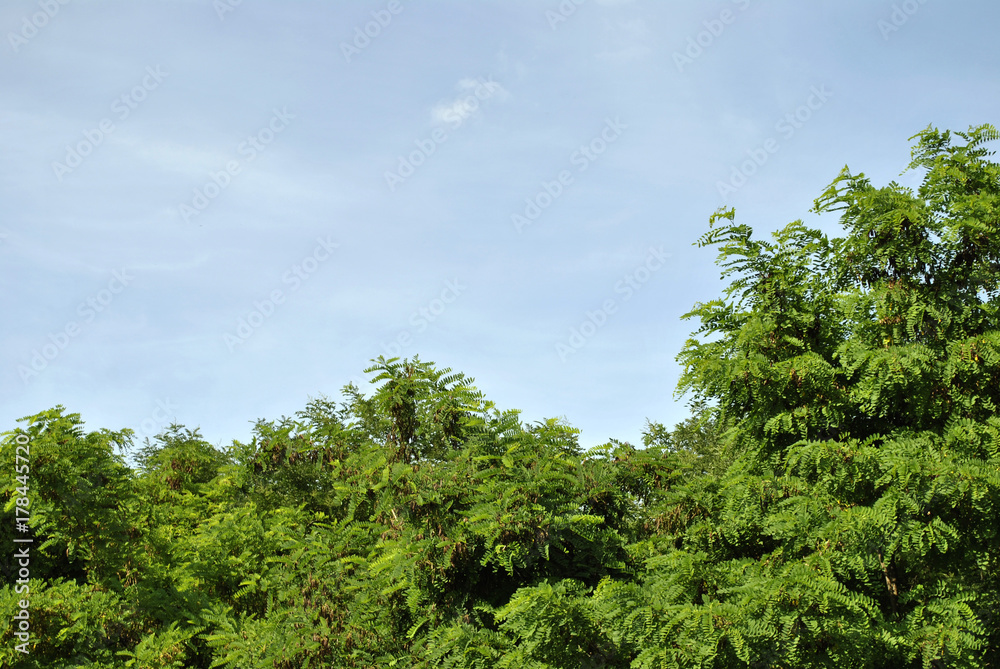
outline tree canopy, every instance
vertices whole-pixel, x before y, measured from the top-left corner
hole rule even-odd
[[[556,418],[525,424],[517,411],[497,409],[464,374],[414,358],[373,360],[370,397],[348,384],[339,402],[321,396],[292,417],[256,423],[251,441],[219,449],[182,425],[173,425],[138,450],[134,469],[124,457],[135,445],[131,430],[86,432],[81,418],[60,406],[23,419],[3,437],[0,536],[7,547],[30,535],[30,580],[19,584],[17,561],[1,560],[2,667],[205,667],[703,668],[756,667],[1000,667],[1000,417],[1000,328],[1000,168],[985,145],[1000,135],[988,124],[954,134],[929,127],[915,136],[909,169],[922,171],[917,191],[893,183],[880,187],[845,167],[815,202],[814,213],[839,213],[844,236],[832,238],[795,220],[762,242],[726,208],[716,212],[698,246],[716,246],[727,290],[683,316],[698,326],[677,357],[684,368],[677,391],[691,397],[692,416],[671,429],[649,421],[641,446],[615,440],[584,451],[576,429]],[[31,641],[19,651],[18,618],[27,600]],[[30,511],[30,534],[16,524]]]

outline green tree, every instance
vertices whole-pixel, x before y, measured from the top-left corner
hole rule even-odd
[[[140,504],[134,477],[122,454],[131,446],[132,432],[103,430],[86,433],[79,414],[66,414],[62,405],[20,420],[26,425],[6,433],[0,453],[0,464],[9,472],[15,472],[16,446],[24,441],[30,470],[27,479],[31,532],[36,536],[38,561],[33,564],[33,576],[40,578],[66,577],[81,582],[89,582],[116,589],[122,582],[132,582],[141,562],[136,540],[140,535],[137,526]],[[4,502],[4,521],[0,535],[7,538],[13,533],[15,500],[23,496],[17,492],[18,480],[8,477],[0,489]]]
[[[996,521],[1000,498],[1000,330],[997,319],[1000,273],[1000,170],[983,144],[1000,137],[992,125],[954,134],[929,128],[917,135],[909,168],[924,170],[917,192],[893,182],[881,189],[845,168],[815,204],[816,213],[840,211],[845,237],[832,239],[796,220],[775,234],[773,243],[756,240],[747,226],[735,224],[733,210],[718,211],[700,245],[720,246],[719,262],[731,282],[723,298],[698,305],[686,317],[699,319],[702,325],[678,357],[685,369],[678,388],[716,406],[736,458],[717,483],[696,478],[660,495],[661,554],[651,557],[639,582],[613,584],[601,591],[601,604],[624,642],[640,649],[636,666],[955,667],[999,666],[1000,534]]]
[[[560,636],[567,648],[559,652],[546,648],[521,624],[536,611],[546,611],[546,621],[558,621],[558,611],[587,604],[556,601],[553,608],[531,602],[534,597],[578,597],[606,576],[626,573],[625,536],[618,531],[630,507],[615,486],[613,465],[606,459],[583,460],[575,429],[555,419],[522,425],[517,411],[497,411],[464,376],[419,360],[379,359],[368,370],[376,390],[367,398],[354,386],[345,387],[343,404],[317,399],[292,419],[258,423],[252,442],[232,447],[231,496],[265,512],[264,529],[279,546],[254,569],[244,554],[228,550],[242,533],[251,547],[259,544],[252,526],[244,521],[223,535],[217,530],[234,524],[221,517],[174,541],[178,564],[172,581],[195,584],[215,599],[206,601],[199,621],[207,628],[204,637],[221,665],[244,667],[257,666],[299,667],[308,660],[319,666],[464,666],[469,639],[488,640],[502,656],[521,644],[536,644],[539,653],[577,659],[590,651],[614,653],[611,640],[580,641],[580,631]],[[227,564],[243,566],[243,581],[207,578]],[[290,519],[280,523],[267,520],[272,514]],[[504,609],[520,591],[516,607]],[[484,650],[479,660],[497,657]]]
[[[704,399],[696,399],[691,406],[692,415],[675,425],[673,430],[669,430],[662,424],[648,421],[643,436],[643,443],[646,448],[655,447],[678,455],[683,465],[698,473],[709,473],[717,475],[724,472],[733,459],[725,441],[726,426],[720,422],[718,409],[707,405]]]
[[[28,549],[29,582],[14,585],[20,560],[3,559],[3,577],[0,583],[0,616],[4,622],[0,660],[2,666],[60,667],[112,666],[117,651],[134,646],[149,628],[136,601],[137,583],[147,562],[142,547],[140,524],[142,504],[133,474],[122,457],[131,444],[131,430],[86,432],[79,414],[66,414],[62,405],[19,420],[23,425],[5,434],[0,451],[0,464],[5,472],[15,472],[15,465],[24,465],[22,480],[6,477],[0,488],[3,510],[0,514],[0,536],[6,546]],[[20,612],[22,599],[30,602],[31,653],[27,656],[15,651],[15,612]],[[18,538],[33,538],[30,544],[14,544],[16,505],[30,513],[29,532],[16,532]]]
[[[226,455],[203,440],[197,429],[193,431],[172,423],[167,429],[152,440],[147,439],[145,445],[138,453],[135,459],[140,475],[170,490],[177,491],[197,492],[214,478],[228,461]]]

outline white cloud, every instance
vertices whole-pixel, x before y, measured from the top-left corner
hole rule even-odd
[[[486,101],[494,99],[505,100],[510,94],[500,83],[493,81],[492,76],[484,78],[462,78],[457,83],[455,88],[464,93],[451,101],[438,103],[432,110],[431,115],[434,122],[439,123],[446,122],[455,125],[476,114]]]

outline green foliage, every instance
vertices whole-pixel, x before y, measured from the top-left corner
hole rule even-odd
[[[153,442],[147,439],[146,444],[135,457],[140,473],[150,482],[155,482],[168,490],[198,493],[218,474],[221,467],[228,463],[225,455],[200,438],[198,430],[191,431],[179,425],[171,424],[166,431],[156,436]]]
[[[195,628],[184,630],[180,629],[176,620],[165,630],[144,637],[136,646],[134,651],[120,651],[119,655],[131,658],[123,665],[130,669],[150,669],[159,668],[182,669],[187,666],[188,657],[187,648],[189,641],[201,628]]]
[[[543,582],[536,586],[523,588],[517,591],[508,604],[498,611],[496,617],[501,623],[501,630],[520,642],[496,667],[536,667],[601,667],[626,666],[615,643],[605,636],[592,600],[586,596],[589,589],[577,581],[567,579],[555,583]]]
[[[724,472],[732,462],[733,456],[727,449],[725,440],[726,426],[720,422],[717,408],[707,406],[703,399],[697,399],[691,404],[692,416],[675,425],[672,431],[668,430],[661,424],[647,421],[646,431],[643,436],[643,443],[648,448],[653,447],[677,454],[682,465],[697,473],[718,475]]]
[[[135,647],[149,630],[137,615],[135,603],[93,584],[82,585],[60,578],[45,580],[31,578],[27,584],[28,591],[17,592],[11,585],[4,585],[0,591],[0,615],[5,627],[0,648],[0,667],[42,667],[56,669],[86,666],[119,667],[125,666],[115,656],[117,649]],[[21,610],[18,602],[30,600],[30,628],[32,637],[27,657],[15,649],[15,644],[20,643],[13,635],[17,623],[13,616]]]
[[[358,425],[368,436],[388,446],[391,461],[399,461],[405,464],[419,460],[442,458],[446,453],[460,447],[472,413],[478,409],[482,396],[471,384],[474,379],[466,379],[462,373],[451,373],[451,369],[436,370],[431,363],[420,362],[418,358],[400,362],[398,358],[385,359],[381,356],[364,372],[377,374],[370,383],[384,382],[372,399],[366,399],[354,386],[347,386],[346,393],[351,399],[351,408],[358,419]]]
[[[117,590],[135,581],[142,562],[137,550],[139,503],[134,479],[120,452],[131,445],[131,431],[113,432],[106,430],[84,434],[79,414],[64,415],[62,406],[21,420],[27,425],[6,434],[0,453],[0,464],[5,472],[15,473],[17,439],[28,440],[28,472],[31,527],[36,540],[35,554],[39,559],[32,565],[32,576],[38,578],[67,578],[95,583]],[[3,521],[0,536],[8,546],[12,545],[15,524],[14,509],[19,483],[12,475],[2,481]],[[5,580],[14,574],[5,563]]]
[[[583,452],[576,429],[555,418],[524,425],[516,410],[499,411],[462,375],[417,359],[374,359],[371,395],[346,385],[341,402],[318,398],[292,417],[256,423],[251,440],[220,451],[183,426],[173,424],[139,451],[133,471],[120,455],[132,444],[130,430],[85,432],[80,417],[59,407],[27,418],[4,437],[0,465],[14,472],[16,441],[30,441],[30,492],[5,479],[0,534],[13,546],[15,510],[30,502],[33,543],[30,582],[18,585],[15,568],[4,562],[0,609],[7,621],[0,658],[2,666],[299,668],[303,667],[522,668],[965,667],[1000,667],[1000,415],[1000,326],[1000,169],[983,145],[1000,137],[990,125],[953,134],[929,128],[916,135],[910,168],[924,171],[916,192],[893,183],[879,188],[845,168],[816,202],[815,212],[840,212],[845,236],[832,239],[796,220],[762,242],[728,210],[717,211],[699,245],[715,245],[728,287],[721,298],[696,306],[686,317],[701,323],[678,357],[684,368],[677,392],[690,394],[692,414],[672,429],[647,421],[642,448],[614,440]],[[33,654],[15,654],[12,622],[29,585]]]
[[[998,499],[997,402],[1000,397],[997,308],[1000,253],[1000,171],[981,144],[998,136],[991,126],[957,134],[966,144],[952,147],[950,134],[928,129],[918,135],[911,167],[927,170],[916,194],[894,183],[880,189],[845,169],[816,204],[816,212],[841,211],[846,238],[832,239],[795,221],[776,234],[774,243],[754,241],[748,228],[734,224],[732,210],[718,213],[700,244],[720,244],[720,264],[731,281],[724,300],[699,305],[687,316],[700,318],[702,340],[690,339],[679,357],[685,367],[680,388],[717,404],[740,456],[722,478],[724,502],[702,522],[684,527],[680,542],[707,549],[698,525],[720,536],[699,576],[708,585],[724,569],[725,581],[702,602],[690,601],[690,612],[736,606],[711,627],[725,630],[718,643],[742,662],[775,661],[797,666],[994,666],[997,642],[994,612],[998,604],[996,506]],[[810,619],[812,607],[824,615]]]

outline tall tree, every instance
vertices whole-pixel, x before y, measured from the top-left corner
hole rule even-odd
[[[1000,322],[1000,170],[984,144],[1000,137],[991,125],[953,134],[929,128],[916,135],[909,168],[925,171],[917,192],[893,182],[881,189],[845,168],[814,205],[815,213],[839,211],[846,236],[832,239],[797,220],[774,234],[774,242],[755,240],[748,226],[735,224],[732,209],[717,212],[699,245],[718,245],[723,275],[732,281],[721,299],[698,305],[686,317],[700,319],[701,327],[678,356],[684,367],[680,388],[717,405],[738,457],[714,490],[693,484],[671,496],[664,525],[675,544],[651,564],[643,584],[610,588],[604,602],[626,618],[621,633],[640,648],[648,666],[973,667],[999,666],[1000,534],[996,520],[1000,502]],[[651,602],[629,613],[621,603],[640,592],[649,592]]]

